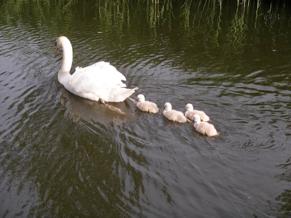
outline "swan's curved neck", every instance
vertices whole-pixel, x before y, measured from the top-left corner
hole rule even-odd
[[[61,67],[58,73],[58,78],[59,82],[63,84],[70,75],[71,65],[72,67],[73,54],[73,50],[71,44],[69,40],[63,40],[61,45],[62,47],[63,55],[62,60]]]

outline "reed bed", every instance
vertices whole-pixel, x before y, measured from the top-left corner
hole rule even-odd
[[[5,0],[0,5],[1,12],[0,17],[8,22],[12,20],[16,20],[18,16],[22,16],[26,13],[44,22],[61,22],[67,19],[95,19],[109,28],[112,26],[120,30],[134,26],[141,26],[155,29],[156,28],[165,27],[171,30],[178,27],[188,31],[199,28],[202,31],[214,31],[214,36],[218,39],[221,28],[228,28],[233,41],[239,43],[244,40],[244,33],[251,28],[256,29],[257,23],[262,22],[271,29],[273,25],[278,25],[282,16],[290,17],[291,3],[289,0],[271,0],[267,1],[263,0],[105,0],[9,0]],[[227,21],[222,18],[227,15]],[[31,8],[31,2],[35,6]],[[87,5],[91,5],[90,9]]]

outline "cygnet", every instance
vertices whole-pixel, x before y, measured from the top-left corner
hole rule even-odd
[[[175,110],[172,109],[172,105],[168,102],[166,102],[164,106],[164,109],[163,114],[168,120],[176,122],[183,123],[187,122],[187,119],[182,112]]]
[[[144,112],[153,113],[158,113],[159,109],[157,105],[154,102],[148,101],[145,100],[145,96],[143,94],[139,94],[137,97],[138,101],[136,105],[138,109]]]
[[[215,129],[214,125],[207,122],[201,121],[200,116],[196,114],[195,116],[194,114],[194,126],[195,130],[203,135],[210,136],[210,137],[213,136],[217,136],[218,134],[217,130]]]
[[[192,121],[194,120],[194,115],[196,115],[196,114],[200,116],[201,121],[203,121],[208,122],[210,119],[208,115],[203,111],[199,110],[194,110],[193,105],[189,103],[187,105],[186,103],[185,110],[186,108],[185,116]]]

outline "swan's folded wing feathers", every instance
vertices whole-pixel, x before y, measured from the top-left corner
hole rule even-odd
[[[101,61],[96,63],[95,63],[89,66],[82,68],[81,68],[83,72],[87,72],[102,73],[102,77],[107,78],[107,79],[114,78],[119,79],[123,81],[127,81],[126,80],[125,76],[121,73],[113,66],[108,62]]]
[[[99,67],[96,68],[91,66],[83,68],[77,67],[76,70],[72,76],[70,80],[70,86],[75,88],[74,89],[78,92],[91,92],[97,87],[120,87],[126,87],[126,84],[122,82],[121,78],[123,77],[119,76],[121,75],[124,77],[121,73],[120,74],[114,74],[117,76],[109,76],[106,69],[105,72],[101,72],[101,68]]]
[[[88,95],[93,95],[106,101],[112,101],[119,102],[123,101],[128,97],[134,93],[135,89],[126,89],[126,84],[121,80],[125,77],[120,73],[112,66],[104,62],[106,64],[97,64],[99,63],[83,68],[76,68],[75,73],[71,77],[69,83],[70,89],[76,94],[81,96]],[[117,71],[118,73],[114,72]]]
[[[113,88],[108,96],[108,98],[107,99],[103,99],[103,100],[108,101],[121,102],[123,101],[134,93],[137,88],[132,89],[122,88]]]
[[[83,69],[82,67],[77,66],[75,69],[75,71],[79,71]]]
[[[113,81],[115,80],[109,81],[105,81],[99,80],[95,78],[90,78],[90,76],[80,75],[83,73],[81,72],[82,73],[77,73],[72,76],[69,84],[74,91],[78,93],[98,93],[104,93],[101,91],[108,90],[109,90],[117,87],[122,88],[127,86],[119,80],[120,81]],[[102,94],[99,96],[100,98]]]

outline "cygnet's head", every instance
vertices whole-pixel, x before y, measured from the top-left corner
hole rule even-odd
[[[192,111],[193,109],[193,105],[189,103],[187,105],[186,103],[185,109],[188,111]]]
[[[172,109],[172,105],[168,102],[167,101],[164,105],[164,109],[167,111],[173,110]]]
[[[143,94],[139,94],[138,96],[137,94],[137,98],[139,102],[144,102],[145,100],[145,96]]]
[[[194,120],[194,123],[199,123],[201,120],[200,116],[196,114],[194,116],[193,122]]]

